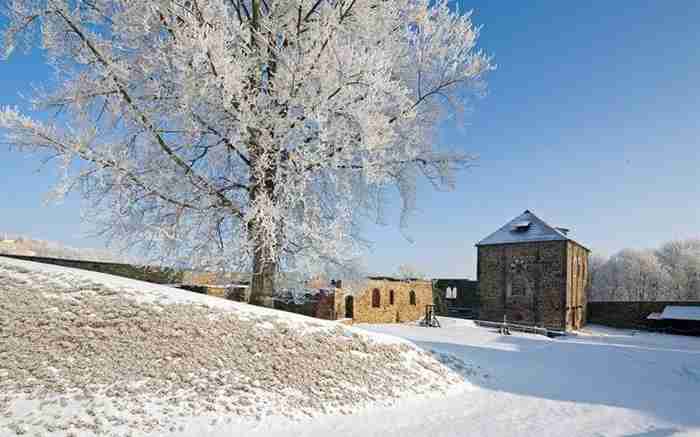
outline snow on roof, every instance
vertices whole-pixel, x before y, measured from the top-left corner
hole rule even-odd
[[[666,306],[661,314],[661,319],[685,320],[700,321],[700,307],[682,306],[674,306],[670,305]]]
[[[661,313],[655,312],[651,312],[647,317],[648,320],[660,320],[663,318]]]
[[[568,237],[567,234],[559,229],[548,224],[527,209],[520,215],[511,220],[495,232],[478,242],[477,246],[491,245],[512,243],[543,241],[575,241]]]

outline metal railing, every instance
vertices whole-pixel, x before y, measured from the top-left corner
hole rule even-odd
[[[479,326],[508,330],[542,335],[552,338],[566,335],[565,331],[551,329],[549,328],[518,324],[507,322],[499,322],[479,320],[472,320]]]

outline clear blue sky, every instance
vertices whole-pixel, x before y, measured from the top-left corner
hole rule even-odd
[[[480,156],[478,166],[459,177],[457,191],[437,193],[424,184],[419,193],[420,211],[414,216],[408,231],[414,242],[407,241],[398,228],[398,202],[385,227],[370,227],[366,234],[375,244],[366,261],[372,272],[393,274],[400,264],[412,264],[433,277],[473,277],[475,273],[475,243],[527,208],[552,224],[571,228],[576,239],[597,253],[608,255],[624,247],[654,247],[672,238],[700,237],[700,188],[698,172],[700,165],[700,51],[700,2],[692,0],[668,2],[561,1],[505,2],[462,0],[464,7],[475,9],[474,20],[482,26],[481,46],[494,56],[499,69],[490,75],[488,97],[477,102],[465,129],[444,128],[442,141]],[[45,206],[42,201],[55,176],[51,168],[36,173],[38,161],[4,148],[0,149],[0,230],[60,241],[75,246],[100,246],[100,242],[83,236],[91,228],[80,223],[79,201],[74,195],[58,206]],[[23,104],[18,93],[51,77],[38,52],[27,56],[18,54],[0,65],[0,104]]]

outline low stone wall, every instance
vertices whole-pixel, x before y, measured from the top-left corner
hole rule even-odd
[[[98,272],[132,279],[161,284],[169,284],[182,282],[182,273],[172,269],[147,266],[140,266],[128,264],[78,260],[43,257],[18,255],[8,255],[2,254],[0,256],[10,258],[79,269]]]
[[[620,328],[634,328],[638,329],[649,328],[653,326],[647,319],[648,315],[653,312],[658,313],[662,312],[665,306],[669,305],[684,306],[700,306],[700,302],[690,302],[660,301],[647,302],[631,301],[607,301],[605,302],[588,302],[588,307],[587,311],[588,323],[597,324]]]
[[[307,301],[307,302],[296,304],[298,303],[285,302],[281,300],[274,300],[274,309],[295,313],[317,318],[329,320],[336,320],[336,314],[334,309],[335,303],[335,294],[319,295],[316,299]]]
[[[226,273],[213,271],[199,271],[187,270],[182,273],[182,282],[186,284],[192,284],[216,286],[220,287],[224,284],[241,283],[249,283],[252,275],[239,272],[230,272]]]

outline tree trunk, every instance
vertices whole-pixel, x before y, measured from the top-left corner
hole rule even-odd
[[[273,253],[272,249],[274,242],[270,240],[270,235],[265,235],[260,228],[259,219],[255,218],[248,224],[250,242],[252,242],[253,252],[252,276],[249,303],[256,305],[273,307],[273,296],[275,289],[275,278],[278,268],[278,259]],[[275,165],[271,165],[259,175],[254,171],[251,172],[250,185],[250,201],[252,205],[260,195],[275,202],[275,176],[277,169]],[[260,147],[254,142],[250,146],[250,161],[253,168],[258,165],[258,160],[263,153]]]
[[[249,238],[252,243],[254,252],[253,254],[252,275],[250,291],[249,303],[262,306],[273,307],[273,296],[275,289],[275,278],[278,268],[277,258],[272,253],[271,247],[272,241],[266,241],[265,236],[259,231],[257,220],[254,219],[249,225]],[[256,196],[264,194],[273,199],[274,183],[272,177],[273,173],[267,171],[261,182],[254,176],[251,177],[251,183],[252,187],[250,196],[251,203],[255,200]],[[252,148],[256,153],[252,153],[251,156],[257,155],[258,148]]]
[[[249,303],[272,308],[274,304],[273,296],[275,291],[275,278],[278,268],[278,263],[271,253],[269,246],[271,242],[266,242],[260,233],[254,220],[249,226],[249,237],[253,243],[254,248],[251,284],[250,288]],[[258,144],[259,132],[251,129],[251,142],[249,146],[249,158],[251,167],[250,188],[250,200],[252,205],[258,195],[264,195],[274,201],[275,179],[277,168],[274,163],[265,169],[261,177],[256,176],[255,170],[259,159],[263,153],[262,147]],[[251,5],[253,32],[251,36],[251,46],[257,50],[257,41],[259,28],[260,8],[260,0],[252,0]],[[255,74],[251,77],[251,84],[258,89],[260,82]],[[269,73],[274,74],[274,70]]]
[[[276,263],[264,260],[264,255],[257,251],[254,256],[252,278],[250,292],[250,303],[256,305],[270,307],[274,307],[273,295],[275,288],[275,277],[277,269]]]
[[[253,255],[252,276],[249,303],[256,305],[273,307],[273,296],[275,289],[275,278],[278,268],[278,261],[272,252],[273,241],[267,241],[271,237],[263,234],[259,228],[258,220],[254,219],[249,225],[249,237],[254,251]],[[250,199],[252,204],[258,196],[264,196],[274,201],[274,190],[275,186],[274,179],[276,168],[272,167],[266,170],[260,181],[253,173],[251,177],[251,186]],[[256,166],[259,150],[257,146],[252,146],[251,161]]]

